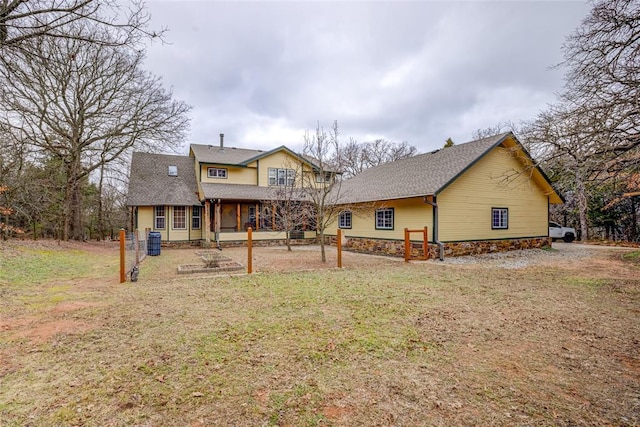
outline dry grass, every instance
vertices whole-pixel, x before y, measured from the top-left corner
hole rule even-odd
[[[0,332],[0,426],[98,425],[102,426],[267,425],[640,425],[640,269],[638,264],[601,249],[590,257],[559,265],[549,254],[550,263],[513,270],[474,265],[405,264],[394,260],[347,254],[349,268],[280,273],[273,270],[316,267],[317,253],[301,250],[261,249],[256,254],[256,268],[261,274],[227,277],[177,276],[176,266],[196,261],[195,250],[165,250],[143,262],[138,283],[117,284],[117,251],[109,246],[83,245],[57,248],[27,247],[15,244],[0,250],[1,327]],[[40,257],[48,259],[24,279],[19,271]],[[243,250],[225,250],[225,254],[242,262]]]

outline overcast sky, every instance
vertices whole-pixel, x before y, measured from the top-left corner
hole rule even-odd
[[[220,132],[225,134],[225,145],[269,150],[283,144],[295,150],[301,149],[305,130],[313,130],[318,122],[327,129],[337,119],[343,140],[352,137],[361,142],[381,138],[415,145],[421,153],[442,147],[449,136],[458,144],[470,140],[474,130],[506,121],[517,123],[534,118],[563,88],[563,69],[549,69],[562,60],[561,46],[566,36],[575,29],[590,10],[585,1],[471,1],[449,2],[442,1],[354,2],[297,1],[279,2],[152,0],[147,3],[152,16],[152,28],[167,27],[166,44],[152,43],[145,66],[172,88],[175,97],[193,106],[189,143],[218,144]]]

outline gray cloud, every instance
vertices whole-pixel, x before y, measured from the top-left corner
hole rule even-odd
[[[338,119],[342,136],[364,140],[378,138],[406,141],[425,151],[440,147],[448,136],[460,143],[470,139],[472,131],[508,120],[515,122],[530,119],[554,99],[554,93],[562,89],[562,69],[548,69],[562,60],[561,43],[588,12],[588,5],[581,2],[227,2],[200,1],[150,1],[149,6],[154,26],[168,26],[167,44],[154,43],[149,50],[146,66],[173,88],[176,97],[193,105],[191,142],[214,143],[222,131],[230,145],[268,149],[283,144],[299,149],[305,129],[313,129],[319,120],[326,127]]]

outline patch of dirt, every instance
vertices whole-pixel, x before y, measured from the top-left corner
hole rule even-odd
[[[85,321],[74,318],[68,315],[82,309],[99,306],[101,304],[78,301],[67,301],[58,304],[51,309],[41,314],[29,316],[21,316],[5,319],[0,324],[0,330],[9,333],[10,340],[18,340],[26,338],[35,344],[41,344],[49,341],[59,334],[70,334],[83,333],[95,328],[96,326]]]
[[[49,341],[58,334],[81,334],[94,328],[94,326],[79,320],[63,319],[54,320],[36,323],[33,327],[26,329],[19,330],[13,334],[13,339],[27,338],[35,344],[41,344]]]
[[[76,301],[67,301],[69,302],[64,302],[57,304],[53,310],[53,314],[61,314],[71,312],[82,309],[92,307],[96,307],[101,304],[95,303]]]

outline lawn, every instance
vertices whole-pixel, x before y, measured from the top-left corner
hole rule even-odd
[[[118,284],[116,248],[108,245],[6,245],[0,249],[0,426],[97,425],[101,426],[270,425],[274,426],[427,425],[640,425],[640,266],[636,257],[601,249],[573,262],[557,262],[551,252],[542,264],[510,269],[477,264],[405,263],[377,258],[360,266],[354,260],[348,268],[219,277],[178,276],[174,271],[179,263],[189,263],[194,251],[163,251],[160,257],[148,257],[141,266],[139,282]],[[292,256],[300,266],[315,253],[294,249]]]

